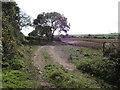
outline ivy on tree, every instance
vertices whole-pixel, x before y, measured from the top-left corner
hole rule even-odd
[[[3,53],[3,60],[11,60],[16,52],[17,43],[18,44],[22,44],[20,43],[25,40],[23,38],[24,36],[21,32],[22,28],[26,26],[29,26],[31,24],[30,20],[30,16],[21,11],[17,4],[16,3],[16,2],[0,2],[1,3],[2,3],[2,18],[0,18],[0,19],[2,22],[2,37]]]

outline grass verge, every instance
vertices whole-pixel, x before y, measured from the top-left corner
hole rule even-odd
[[[33,88],[35,87],[35,83],[34,83],[36,79],[36,74],[38,73],[35,67],[33,66],[29,56],[30,56],[31,53],[33,49],[33,47],[25,46],[18,46],[17,49],[17,53],[13,56],[15,57],[10,60],[3,61],[2,76],[3,80],[2,78],[2,88]]]
[[[43,56],[45,60],[46,64],[44,68],[44,80],[50,83],[51,83],[51,87],[56,88],[99,88],[101,87],[98,83],[91,79],[87,78],[83,75],[77,74],[73,72],[68,72],[70,71],[66,70],[61,66],[56,63],[53,63],[53,61],[51,57],[47,51],[45,49],[42,53]]]
[[[76,73],[69,72],[61,67],[55,66],[57,65],[47,64],[45,67],[45,79],[50,82],[54,84],[54,87],[61,88],[98,88],[102,87],[98,84],[96,83],[98,82],[93,82],[93,81],[75,74]]]
[[[72,47],[73,51],[69,56],[69,58],[72,62],[73,63],[75,64],[78,70],[80,70],[80,72],[86,73],[93,77],[95,77],[97,81],[101,81],[99,82],[103,83],[105,82],[109,84],[104,86],[103,84],[101,84],[105,87],[112,87],[110,88],[114,87],[113,88],[119,87],[120,80],[119,75],[117,69],[117,63],[113,61],[108,59],[108,58],[102,56],[102,52],[103,51],[99,50],[100,51],[96,50],[85,48]],[[68,50],[72,48],[70,47],[68,48],[66,48],[66,50],[69,49]]]

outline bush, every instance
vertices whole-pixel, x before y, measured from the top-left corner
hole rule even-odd
[[[118,74],[115,72],[117,72],[116,67],[117,63],[114,62],[106,58],[96,58],[96,57],[91,59],[89,58],[84,58],[78,62],[76,62],[76,65],[78,69],[84,72],[86,72],[97,77],[106,81],[110,83],[115,84],[120,83]]]

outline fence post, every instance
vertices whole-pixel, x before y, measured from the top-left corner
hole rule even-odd
[[[105,56],[105,43],[107,42],[103,42],[103,56]]]

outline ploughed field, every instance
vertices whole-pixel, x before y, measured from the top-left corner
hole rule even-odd
[[[65,43],[67,43],[71,45],[83,47],[86,47],[96,49],[102,49],[103,47],[103,43],[105,42],[109,42],[107,43],[112,42],[118,42],[118,39],[100,39],[86,38],[62,38],[61,41]]]

